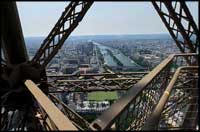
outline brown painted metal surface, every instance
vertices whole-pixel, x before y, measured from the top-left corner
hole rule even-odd
[[[114,103],[114,104],[97,119],[91,124],[91,127],[93,127],[96,129],[100,128],[100,130],[104,130],[109,128],[107,127],[110,127],[119,114],[123,112],[130,103],[131,102],[138,96],[139,92],[143,90],[152,80],[159,72],[171,62],[174,55],[172,55],[166,59],[160,64],[155,68],[150,73],[145,76],[136,84],[129,90],[128,91],[126,95],[125,95]]]
[[[179,67],[174,74],[172,79],[171,79],[169,84],[165,90],[161,98],[158,103],[158,104],[155,108],[155,109],[152,114],[151,116],[145,124],[143,128],[143,130],[158,130],[159,120],[160,122],[161,115],[164,109],[164,107],[166,104],[169,98],[172,93],[172,89],[174,88],[176,81],[177,83],[178,76],[180,76],[180,72],[183,70],[189,70],[187,71],[193,70],[197,70],[198,68],[198,66],[181,66],[183,67]]]
[[[197,56],[198,54],[193,53],[190,53],[186,54],[172,54],[160,64],[156,67],[148,74],[145,76],[137,83],[131,88],[128,91],[126,95],[125,95],[114,103],[107,111],[103,112],[103,114],[94,121],[92,122],[91,127],[92,128],[99,130],[105,130],[109,128],[123,112],[127,109],[128,109],[128,105],[129,107],[132,101],[133,102],[142,91],[144,91],[147,86],[151,84],[151,83],[154,79],[156,77],[168,66],[172,63],[174,58],[177,57],[184,57],[186,56],[190,58],[191,60],[190,56]]]
[[[163,89],[167,83],[167,81],[163,83],[157,83],[163,80],[158,80],[161,76],[167,78],[168,78],[168,68],[172,62],[174,58],[180,56],[184,56],[189,63],[187,64],[192,64],[193,56],[197,58],[197,54],[188,54],[189,53],[196,53],[199,45],[199,34],[198,29],[185,3],[186,2],[175,2],[175,6],[172,5],[172,2],[160,2],[159,6],[154,0],[152,2],[159,15],[182,53],[187,53],[187,54],[171,55],[135,85],[130,89],[128,91],[126,95],[120,99],[116,101],[113,105],[91,124],[91,128],[102,130],[108,129],[112,125],[117,127],[117,125],[113,124],[117,119],[121,115],[125,113],[129,114],[129,107],[133,101],[137,102],[137,97],[140,96],[144,97],[143,94],[144,92],[148,96],[149,102],[156,102],[152,96],[147,88],[148,85],[153,88],[158,84],[162,87],[161,91],[157,91],[161,94]],[[78,1],[74,2],[71,2],[67,7],[52,30],[47,37],[43,42],[40,48],[32,60],[33,63],[40,64],[44,68],[52,59],[56,54],[73,30],[77,27],[79,23],[83,18],[86,13],[91,6],[93,2]],[[11,64],[18,64],[28,60],[27,54],[17,9],[15,1],[8,4],[3,2],[4,10],[1,10],[0,18],[3,35],[1,33],[1,42],[3,46],[7,60]],[[36,100],[44,110],[43,112],[49,116],[47,121],[50,125],[51,129],[56,129],[56,126],[60,130],[78,130],[72,123],[48,98],[31,80],[26,80],[25,84]],[[188,28],[186,29],[181,22],[182,19],[185,19],[188,23]],[[160,6],[164,6],[168,9],[168,13],[162,10]],[[191,37],[193,34],[196,38],[195,43],[192,42]],[[176,4],[180,4],[180,10],[176,12]],[[143,121],[147,118],[146,116],[138,120]],[[165,91],[163,95],[168,95],[169,91]],[[81,10],[77,11],[76,8],[81,6]],[[131,123],[128,130],[133,128]],[[185,11],[186,17],[181,13]],[[69,27],[65,27],[66,23]],[[184,39],[180,40],[180,36]],[[140,121],[137,125],[141,125]],[[164,70],[167,74],[163,73]],[[119,81],[119,79],[113,81]],[[143,107],[144,109],[148,107]]]
[[[78,130],[88,130],[90,129],[89,126],[90,125],[89,122],[88,122],[82,117],[72,109],[63,102],[57,98],[57,97],[52,94],[49,94],[49,96],[53,103],[54,102],[56,104],[60,107],[61,107],[61,111],[66,115],[64,116],[67,116],[76,127],[80,129]]]
[[[38,88],[36,84],[34,84],[31,80],[27,80],[26,79],[25,84],[29,90],[35,98],[37,101],[45,111],[53,122],[54,122],[58,129],[59,130],[77,130],[77,129],[65,115],[59,110],[45,94]]]

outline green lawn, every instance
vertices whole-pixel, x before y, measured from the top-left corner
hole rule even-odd
[[[88,93],[88,97],[89,101],[101,101],[110,100],[114,100],[118,99],[117,92],[115,91],[111,92],[107,92],[97,91],[99,92],[94,92]]]

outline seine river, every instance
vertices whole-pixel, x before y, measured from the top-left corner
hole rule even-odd
[[[100,50],[100,51],[104,58],[105,64],[109,66],[118,66],[117,62],[113,59],[113,58],[108,52],[109,49],[115,57],[121,62],[121,65],[122,63],[124,67],[132,67],[138,69],[142,68],[141,66],[136,63],[131,59],[123,54],[122,52],[117,49],[112,48],[107,46],[102,45],[96,42],[92,41],[94,45],[97,45]]]

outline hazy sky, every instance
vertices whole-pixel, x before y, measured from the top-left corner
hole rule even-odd
[[[95,2],[86,14],[81,22],[71,35],[94,35],[117,34],[147,34],[168,33],[167,29],[162,22],[156,11],[151,3],[152,2]],[[68,2],[17,2],[18,9],[20,17],[23,30],[24,36],[47,36],[50,31],[55,24],[64,9],[68,4]],[[188,2],[187,4],[197,24],[198,16],[198,2]]]

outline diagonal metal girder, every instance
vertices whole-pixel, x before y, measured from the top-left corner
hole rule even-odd
[[[174,1],[176,2],[168,1],[163,1],[155,2],[157,1],[152,1],[152,3],[154,7],[158,13],[168,30],[170,34],[175,41],[176,44],[182,53],[196,53],[198,49],[199,43],[199,30],[196,25],[191,14],[190,13],[189,9],[187,7],[186,3],[183,1]]]
[[[41,65],[44,68],[51,60],[56,54],[57,53],[73,30],[77,27],[79,23],[83,18],[86,13],[93,3],[93,1],[88,2],[84,1],[71,1],[67,7],[66,7],[61,16],[47,37],[43,42],[40,48],[32,60],[33,63],[37,63]]]

